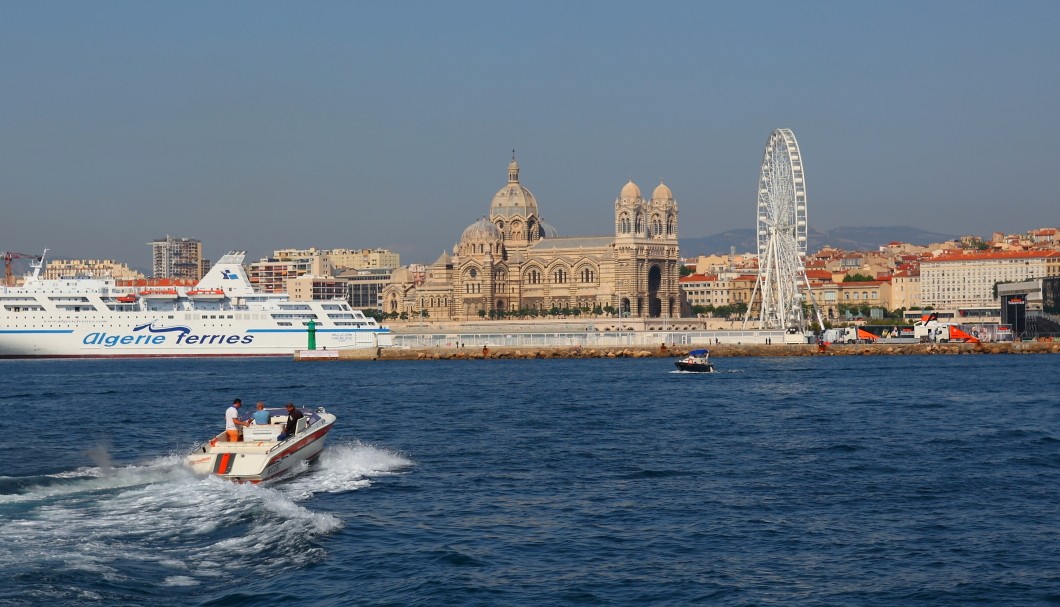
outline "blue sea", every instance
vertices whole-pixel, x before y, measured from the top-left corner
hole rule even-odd
[[[489,605],[731,605],[735,606],[1060,605],[1060,356],[960,356],[716,358],[717,374],[673,373],[672,359],[393,361],[300,364],[287,360],[134,360],[3,361],[0,365],[4,435],[0,453],[0,605]],[[223,412],[233,398],[326,407],[339,417],[321,459],[296,476],[267,486],[240,485],[194,476],[180,466],[181,455],[223,427]]]

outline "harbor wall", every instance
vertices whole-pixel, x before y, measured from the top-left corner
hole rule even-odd
[[[501,346],[477,348],[469,347],[386,348],[338,350],[326,357],[311,354],[307,351],[295,352],[295,360],[306,361],[379,360],[452,360],[576,358],[621,358],[680,357],[686,355],[693,348],[685,346],[660,345],[651,347],[631,346],[602,347],[554,346],[519,347]],[[887,355],[972,355],[995,354],[1060,354],[1060,342],[994,342],[983,344],[949,343],[887,344],[830,344],[826,346],[778,344],[720,344],[710,346],[711,356],[715,358],[761,356],[864,356]]]

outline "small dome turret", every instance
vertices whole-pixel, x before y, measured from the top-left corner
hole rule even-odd
[[[652,199],[661,201],[672,200],[673,196],[672,192],[669,187],[660,181],[660,184],[653,190]]]
[[[639,187],[630,179],[622,188],[620,192],[620,198],[629,199],[633,199],[633,200],[641,198],[641,192]]]

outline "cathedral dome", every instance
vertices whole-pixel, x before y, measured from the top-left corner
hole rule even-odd
[[[673,196],[672,192],[669,187],[664,184],[665,183],[660,182],[653,192],[652,197],[653,200],[672,200]]]
[[[463,232],[460,241],[463,242],[491,242],[503,240],[503,236],[499,228],[485,218],[482,218],[477,221],[466,228]]]
[[[527,217],[538,214],[538,209],[536,199],[532,193],[519,182],[519,166],[514,156],[508,166],[508,183],[497,192],[493,198],[490,212],[491,216],[511,217],[516,216]]]
[[[620,193],[620,198],[633,199],[637,199],[641,198],[641,192],[638,186],[630,179],[627,184],[624,185]]]
[[[540,225],[542,236],[545,238],[558,238],[559,234],[558,230],[550,224],[549,224],[541,220]]]

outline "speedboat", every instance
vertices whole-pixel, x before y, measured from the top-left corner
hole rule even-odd
[[[709,351],[705,349],[691,350],[687,356],[675,362],[676,367],[681,371],[698,372],[705,372],[709,373],[714,371],[713,365],[709,360]]]
[[[244,426],[242,432],[242,440],[230,443],[225,431],[195,448],[185,459],[185,465],[197,474],[210,475],[242,483],[257,483],[278,477],[290,471],[301,462],[314,460],[324,447],[324,439],[336,420],[336,415],[327,412],[322,406],[314,410],[300,407],[303,417],[297,420],[295,432],[280,441],[280,437],[288,418],[286,408],[269,408],[270,419],[268,424]]]

